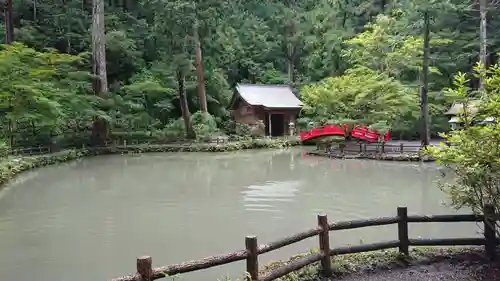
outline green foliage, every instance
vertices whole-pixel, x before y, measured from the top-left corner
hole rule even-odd
[[[237,135],[243,137],[251,137],[252,131],[252,129],[250,125],[241,123],[236,123],[236,130],[235,130]]]
[[[179,118],[171,121],[164,127],[163,134],[166,139],[178,139],[176,140],[184,139],[185,133],[185,127],[183,118]]]
[[[326,123],[334,123],[341,124],[345,123],[374,125],[379,129],[385,129],[392,124],[400,117],[417,108],[418,97],[415,89],[406,87],[397,80],[388,76],[387,74],[378,72],[365,67],[360,66],[349,70],[343,75],[335,77],[328,78],[316,84],[307,86],[302,89],[302,97],[304,104],[304,110],[307,116],[311,116],[317,120],[327,120]]]
[[[314,119],[306,116],[299,118],[296,121],[296,128],[300,131],[307,131],[319,126],[320,125],[319,123],[314,121]]]
[[[10,146],[8,145],[6,140],[0,140],[0,155],[6,155],[10,149]]]
[[[18,144],[50,142],[53,135],[70,134],[90,129],[91,122],[96,115],[109,121],[113,131],[140,131],[157,133],[181,116],[176,70],[182,70],[186,81],[187,100],[192,113],[200,109],[197,78],[195,67],[194,29],[198,30],[202,49],[208,110],[226,133],[233,133],[236,126],[229,121],[227,108],[234,86],[238,83],[291,83],[298,88],[334,76],[342,76],[347,69],[363,66],[396,79],[407,88],[412,88],[419,84],[422,47],[422,12],[428,11],[432,16],[431,39],[431,69],[429,97],[433,134],[447,129],[446,119],[442,115],[451,102],[440,90],[451,85],[450,77],[458,71],[469,72],[478,54],[478,20],[473,1],[437,1],[433,0],[373,1],[362,0],[344,1],[317,0],[281,1],[276,0],[222,1],[163,0],[145,1],[107,1],[105,10],[107,74],[112,99],[104,101],[90,95],[91,85],[88,72],[92,68],[85,55],[91,51],[91,39],[88,31],[91,24],[91,1],[39,2],[20,0],[14,2],[15,39],[38,53],[55,55],[54,48],[61,56],[80,58],[71,63],[58,61],[54,66],[64,78],[44,78],[43,82],[29,81],[23,91],[32,98],[24,100],[16,97],[21,106],[8,112],[2,111],[2,135],[10,135],[9,141]],[[389,121],[395,134],[410,138],[418,129],[418,117],[413,108]],[[15,92],[13,83],[23,86],[27,79],[22,72],[9,72],[4,89]],[[495,33],[488,33],[488,53],[500,52],[500,37]],[[500,29],[500,19],[491,16],[488,20],[488,30]],[[331,117],[306,115],[317,123],[325,123]],[[498,14],[498,7],[491,6],[489,14]],[[24,63],[23,69],[40,67]],[[16,120],[15,124],[9,125],[9,120]]]
[[[39,52],[20,43],[15,43],[11,45],[2,45],[0,52],[0,110],[1,124],[4,134],[14,138],[12,132],[26,127],[35,132],[58,133],[86,128],[91,124],[93,116],[105,114],[96,108],[97,99],[88,94],[90,90],[90,73],[79,70],[79,66],[86,61],[85,55],[75,56],[57,53],[54,49],[46,52]]]
[[[144,128],[158,128],[168,120],[169,113],[174,109],[173,100],[176,94],[174,90],[165,85],[152,71],[144,70],[132,77],[130,84],[126,85],[121,88],[121,93],[114,96],[117,109],[116,114],[113,119],[115,127],[124,130],[136,130]]]
[[[345,42],[350,48],[343,50],[342,54],[351,63],[355,65],[362,65],[387,74],[393,77],[411,82],[413,82],[417,79],[416,74],[422,69],[423,39],[421,36],[414,36],[410,35],[402,36],[398,27],[398,23],[397,18],[379,15],[373,24],[368,24],[365,31],[350,39]],[[431,43],[433,47],[438,47],[450,43],[450,39],[438,39],[434,38]],[[439,70],[435,67],[431,67],[429,72],[439,74]]]
[[[455,78],[455,87],[447,91],[448,95],[464,105],[459,115],[465,127],[460,130],[455,130],[443,135],[450,146],[430,147],[427,153],[436,159],[442,165],[452,172],[453,176],[450,181],[442,185],[443,190],[450,195],[452,205],[457,208],[467,207],[476,212],[482,212],[485,203],[492,203],[500,209],[500,198],[498,197],[500,184],[500,125],[498,121],[500,117],[500,64],[496,64],[485,73],[479,74],[476,67],[476,71],[484,80],[487,91],[476,93],[468,88],[468,80],[464,74],[458,74]],[[484,125],[473,125],[473,121],[482,120],[488,117],[494,117],[496,122]],[[478,101],[475,105],[480,110],[476,114],[469,105],[473,101]]]
[[[49,165],[66,162],[72,160],[82,157],[87,152],[83,152],[74,150],[68,150],[52,154],[37,156],[13,157],[5,158],[1,158],[0,163],[0,184],[4,184],[20,173],[29,170],[39,167]]]
[[[209,114],[205,114],[200,111],[198,111],[192,115],[191,118],[196,135],[197,140],[209,141],[214,134],[218,132],[217,124],[214,117]]]

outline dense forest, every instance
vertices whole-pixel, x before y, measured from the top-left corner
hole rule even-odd
[[[3,28],[5,43],[0,52],[0,124],[5,143],[12,145],[30,145],[58,141],[76,142],[78,138],[86,139],[91,131],[94,140],[103,141],[124,132],[140,137],[173,138],[185,136],[193,138],[218,133],[232,134],[237,130],[228,107],[236,83],[291,84],[304,102],[305,106],[298,122],[299,127],[348,119],[369,124],[385,124],[391,128],[394,137],[416,138],[421,130],[420,92],[423,84],[430,114],[430,130],[433,135],[448,129],[447,119],[443,114],[454,101],[443,90],[452,84],[454,75],[459,72],[470,73],[479,60],[489,65],[497,61],[500,48],[500,33],[499,2],[492,0],[280,0],[213,1],[173,0],[4,0]],[[470,87],[481,88],[481,81],[472,77]]]

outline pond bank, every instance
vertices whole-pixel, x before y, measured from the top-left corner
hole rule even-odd
[[[377,153],[379,154],[370,153],[343,154],[339,152],[327,152],[320,150],[308,151],[307,154],[309,155],[327,157],[331,158],[340,159],[367,159],[371,160],[394,161],[417,162],[432,162],[436,160],[426,156],[422,156],[418,153]]]
[[[68,149],[53,153],[37,155],[15,155],[0,159],[0,187],[17,175],[21,173],[38,167],[56,164],[65,162],[88,156],[112,154],[140,153],[157,152],[226,152],[251,149],[276,149],[290,147],[300,145],[299,139],[253,139],[253,140],[219,143],[203,143],[181,144],[151,144],[123,145],[94,148]]]
[[[496,262],[490,263],[485,256],[483,247],[463,247],[461,248],[427,248],[411,249],[409,257],[400,256],[396,250],[380,251],[338,256],[332,258],[334,276],[330,278],[321,277],[320,270],[317,264],[307,267],[276,280],[289,281],[321,281],[334,280],[359,281],[418,281],[422,280],[431,281],[445,280],[468,281],[472,280],[479,281],[488,281],[499,280],[500,274],[500,264]],[[282,261],[267,266],[267,270],[284,264]]]

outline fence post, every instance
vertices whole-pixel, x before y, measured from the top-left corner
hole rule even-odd
[[[382,142],[381,151],[382,149],[381,153],[384,154],[385,152],[385,144],[386,143]]]
[[[152,267],[152,258],[149,256],[144,256],[137,258],[137,272],[139,276],[139,280],[142,281],[151,281],[152,279],[153,272]]]
[[[318,227],[322,230],[319,234],[319,248],[324,256],[321,260],[322,273],[324,277],[329,277],[332,275],[332,271],[330,255],[329,234],[328,220],[326,214],[318,214],[317,217],[318,223]]]
[[[257,237],[255,236],[246,236],[245,241],[247,253],[246,266],[246,270],[249,275],[247,279],[249,281],[258,281],[258,275],[259,271],[258,262],[258,250]]]
[[[359,143],[359,153],[362,153],[363,151],[362,147],[362,143]]]
[[[403,154],[403,151],[404,145],[402,142],[400,145],[400,153]]]
[[[408,222],[407,207],[398,207],[397,209],[398,223],[398,231],[399,249],[399,253],[405,255],[409,255],[409,247],[408,226]]]
[[[367,145],[365,142],[363,145],[364,151],[365,154],[367,150]]]
[[[492,260],[495,259],[496,253],[496,231],[495,227],[496,223],[494,218],[495,214],[495,207],[491,204],[485,204],[483,214],[484,215],[483,219],[484,227],[485,249],[487,257]]]

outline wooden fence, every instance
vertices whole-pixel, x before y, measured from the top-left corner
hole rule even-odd
[[[14,156],[37,155],[46,154],[51,152],[51,148],[50,147],[42,146],[37,146],[39,147],[18,148],[12,148],[6,149],[0,152],[0,157],[5,157],[13,155]]]
[[[496,236],[495,222],[500,218],[491,204],[484,207],[484,215],[466,214],[425,216],[421,215],[408,216],[406,207],[397,207],[397,216],[391,217],[386,217],[364,220],[358,220],[329,223],[326,215],[322,214],[317,216],[317,227],[302,232],[273,242],[268,244],[258,245],[257,236],[246,236],[245,241],[245,250],[209,257],[199,260],[155,268],[152,268],[152,259],[148,256],[138,257],[136,267],[137,273],[131,275],[113,279],[110,281],[148,281],[183,273],[209,268],[242,260],[246,260],[246,271],[248,275],[248,281],[271,281],[316,262],[320,262],[323,276],[328,277],[333,274],[331,259],[332,256],[394,248],[398,248],[401,255],[409,255],[409,246],[467,246],[484,245],[487,256],[492,260],[495,256],[495,250],[499,242]],[[484,226],[484,238],[451,238],[429,239],[415,239],[409,237],[408,228],[408,223],[427,223],[430,222],[482,222]],[[398,240],[361,245],[330,248],[329,232],[366,227],[398,224]],[[274,270],[259,275],[259,267],[258,256],[315,236],[318,237],[320,251],[290,262]]]

